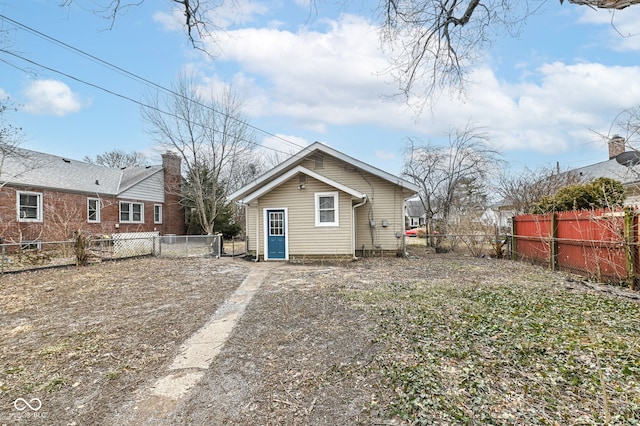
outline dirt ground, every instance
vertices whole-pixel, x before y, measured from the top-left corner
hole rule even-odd
[[[182,343],[202,326],[256,265],[243,259],[184,258],[143,258],[77,268],[59,269],[0,276],[0,425],[25,424],[72,425],[124,424],[141,390],[147,389],[165,373]],[[402,424],[383,410],[394,393],[370,365],[382,352],[392,350],[376,339],[372,314],[341,296],[345,291],[366,289],[369,284],[380,281],[403,282],[428,279],[445,280],[469,279],[469,269],[461,266],[471,262],[474,280],[500,281],[509,280],[521,286],[527,275],[558,283],[563,276],[526,264],[434,255],[420,258],[398,259],[368,259],[341,265],[305,265],[283,264],[274,267],[246,310],[226,344],[196,387],[180,401],[168,424],[249,425],[293,425]],[[23,404],[42,404],[36,412]]]

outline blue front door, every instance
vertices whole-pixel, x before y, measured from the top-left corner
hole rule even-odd
[[[285,252],[286,248],[285,235],[285,214],[284,210],[269,210],[267,213],[268,225],[267,223],[268,236],[267,245],[268,259],[285,259],[286,254]]]

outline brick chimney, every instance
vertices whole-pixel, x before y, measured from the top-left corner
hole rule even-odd
[[[162,165],[165,171],[165,174],[174,175],[181,175],[181,158],[176,154],[169,151],[161,155],[162,159]]]
[[[608,143],[609,153],[609,159],[613,159],[622,153],[626,151],[626,142],[624,138],[618,135],[613,135],[610,139]]]
[[[181,157],[172,152],[167,152],[162,155],[162,164],[164,171],[165,199],[165,207],[163,213],[164,234],[172,234],[183,235],[185,231],[184,212],[181,203],[181,187],[182,183],[181,168]]]

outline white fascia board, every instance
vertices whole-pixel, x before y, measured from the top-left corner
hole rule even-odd
[[[308,169],[302,166],[296,166],[296,167],[253,192],[240,200],[240,203],[247,204],[272,190],[297,174],[302,173],[341,191],[347,193],[356,198],[361,199],[365,198],[366,194],[332,180],[322,175]]]

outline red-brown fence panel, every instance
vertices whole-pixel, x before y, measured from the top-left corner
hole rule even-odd
[[[625,210],[586,210],[580,211],[557,212],[553,214],[537,215],[519,215],[514,218],[515,253],[519,258],[549,264],[554,268],[567,270],[603,281],[619,282],[627,280],[630,272],[629,262],[636,261],[637,221],[634,215],[632,229],[625,229]]]
[[[624,234],[624,211],[614,211],[595,210],[593,211],[572,211],[556,213],[557,232],[556,236],[557,246],[557,265],[560,269],[567,270],[593,277],[601,281],[624,281],[626,277],[626,256]]]
[[[550,254],[550,248],[549,244],[552,233],[551,225],[552,227],[551,215],[539,215],[527,214],[514,217],[515,236],[517,239],[517,257],[539,263],[544,263],[549,262]]]

